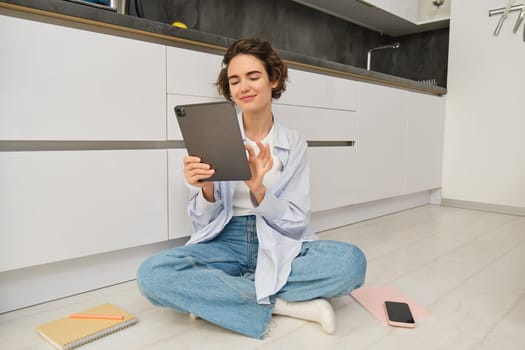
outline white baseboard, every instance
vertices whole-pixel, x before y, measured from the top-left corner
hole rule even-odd
[[[438,189],[431,190],[430,193],[430,203],[432,204],[441,205],[442,199],[442,192],[441,188],[436,188]]]
[[[90,256],[4,272],[0,273],[0,313],[6,312],[41,303],[135,279],[137,267],[148,256],[160,250],[184,243],[185,239],[165,242]]]
[[[525,216],[525,207],[520,207],[494,204],[478,202],[469,201],[446,198],[443,198],[441,202],[442,206],[447,206],[468,209],[493,212],[498,213],[514,215]]]
[[[381,216],[412,208],[431,203],[431,195],[430,190],[418,193],[396,197],[343,207],[330,210],[312,213],[311,224],[315,232],[319,232]]]
[[[163,249],[184,244],[186,238],[176,240],[79,258],[0,273],[0,313],[2,313],[116,284],[135,279],[137,267],[148,256]],[[415,194],[387,199],[325,211],[313,213],[311,223],[315,232],[319,232],[430,203],[430,191]]]

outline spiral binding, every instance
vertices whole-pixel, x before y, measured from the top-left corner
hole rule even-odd
[[[137,323],[139,319],[133,318],[117,325],[113,327],[102,331],[92,335],[76,340],[67,344],[61,349],[66,350],[72,349],[91,342],[111,334],[133,325]],[[52,343],[57,345],[54,342]]]

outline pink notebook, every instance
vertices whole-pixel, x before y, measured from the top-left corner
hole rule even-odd
[[[431,316],[431,313],[413,301],[409,299],[395,288],[387,286],[364,286],[353,291],[349,294],[353,297],[364,307],[378,319],[386,322],[386,318],[384,306],[384,301],[391,301],[404,302],[408,304],[415,320]]]

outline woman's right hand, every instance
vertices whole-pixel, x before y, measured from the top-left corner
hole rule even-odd
[[[191,185],[198,187],[202,187],[207,182],[200,181],[208,178],[212,176],[215,172],[208,163],[202,163],[200,157],[190,156],[184,156],[184,173],[186,181]]]
[[[183,162],[184,160],[184,172],[185,178],[188,183],[193,186],[199,187],[202,189],[204,196],[208,201],[212,202],[214,201],[213,194],[214,187],[213,182],[199,181],[206,179],[210,177],[214,174],[215,170],[211,168],[210,164],[202,163],[200,157],[190,156],[185,156]]]

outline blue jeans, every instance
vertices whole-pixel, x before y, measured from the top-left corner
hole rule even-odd
[[[271,317],[275,296],[271,298],[272,304],[258,304],[256,300],[254,278],[258,249],[258,242],[254,216],[233,217],[220,235],[212,241],[174,248],[161,252],[146,259],[138,270],[137,281],[141,293],[154,304],[171,308],[182,312],[193,313],[208,321],[230,330],[252,337],[262,339],[266,332],[267,325]],[[347,243],[324,240],[303,243],[301,252],[292,263],[292,269],[287,282],[276,296],[287,301],[301,301],[319,298],[327,298],[345,295],[364,283],[366,267],[366,258],[359,248]]]

